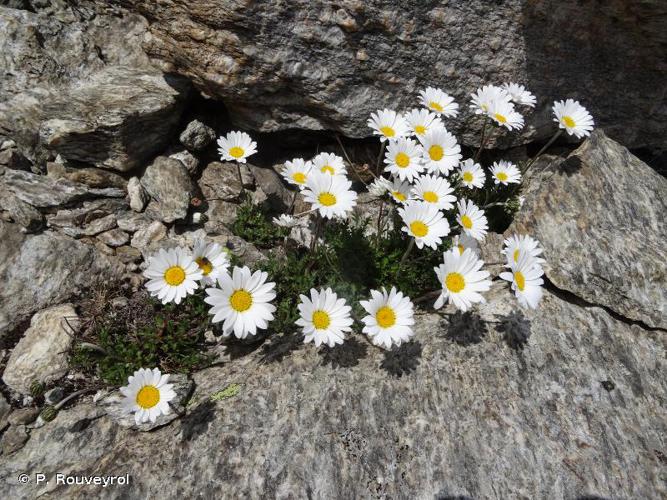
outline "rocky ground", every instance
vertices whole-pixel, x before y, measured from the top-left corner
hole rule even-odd
[[[309,9],[262,1],[247,9],[219,0],[204,8],[202,2],[87,2],[0,0],[0,151],[0,478],[5,498],[155,497],[422,498],[657,498],[667,497],[667,382],[665,374],[667,319],[666,222],[667,180],[628,150],[658,161],[664,144],[664,114],[653,94],[665,64],[658,56],[666,41],[654,19],[665,10],[660,2],[644,2],[630,14],[619,1],[605,3],[603,15],[582,8],[574,24],[586,26],[585,15],[597,15],[597,31],[576,30],[581,41],[608,33],[614,43],[583,53],[595,78],[564,82],[545,58],[551,42],[533,36],[538,26],[558,31],[548,20],[571,18],[575,2],[503,2],[487,17],[478,2],[429,8],[424,4],[387,7],[378,2],[321,2],[317,20]],[[426,81],[444,73],[463,94],[486,80],[519,77],[546,101],[576,88],[589,97],[600,128],[576,149],[562,143],[561,154],[537,161],[524,185],[525,202],[507,231],[533,234],[545,247],[546,294],[538,311],[520,311],[507,289],[494,285],[486,304],[464,315],[447,308],[437,315],[428,306],[421,310],[414,342],[384,353],[357,335],[339,348],[317,350],[279,332],[256,344],[213,344],[219,362],[190,376],[176,375],[179,413],[140,428],[117,411],[115,391],[85,393],[64,404],[52,422],[40,417],[31,393],[34,380],[47,386],[46,402],[56,405],[75,389],[82,376],[69,368],[68,353],[80,324],[81,302],[103,287],[140,288],[143,259],[160,247],[188,244],[203,236],[223,244],[248,264],[263,258],[263,252],[230,232],[243,191],[278,208],[291,204],[291,194],[277,174],[283,159],[325,148],[341,153],[333,134],[338,132],[361,173],[370,156],[363,126],[368,112],[412,94],[421,83],[406,76],[427,66]],[[214,138],[233,123],[253,128],[261,153],[240,172],[216,158]],[[130,486],[101,487],[19,483],[19,474],[131,475]],[[524,158],[539,138],[549,110],[541,105],[525,135],[502,154]],[[491,233],[483,249],[485,262],[499,263],[502,235]],[[557,54],[571,69],[574,46],[561,40]],[[608,98],[642,68],[621,103]],[[618,51],[634,56],[611,68],[606,59]],[[453,54],[430,68],[434,50]],[[406,62],[405,74],[397,73],[392,58]],[[430,29],[446,33],[431,44]]]

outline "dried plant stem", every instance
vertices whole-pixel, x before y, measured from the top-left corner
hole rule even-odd
[[[486,132],[489,121],[488,116],[484,121],[483,127],[481,132],[480,145],[474,157],[474,161],[477,162],[486,144],[488,137],[486,134]]]
[[[354,167],[352,162],[338,135],[335,135],[336,139],[351,169],[358,179],[361,182],[366,186],[368,185],[361,177]]]
[[[415,244],[415,239],[410,237],[410,241],[406,250],[402,257],[398,267],[396,275],[399,276],[403,265],[406,260],[411,252]]]
[[[563,129],[559,129],[554,135],[540,150],[529,162],[523,170],[522,173],[525,173],[530,167],[549,147],[559,138],[563,131]]]

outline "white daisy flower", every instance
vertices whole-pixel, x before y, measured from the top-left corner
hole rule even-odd
[[[589,136],[594,127],[594,122],[592,117],[586,109],[577,101],[568,98],[566,101],[555,101],[553,107],[553,112],[555,116],[554,121],[558,123],[560,128],[566,130],[568,134],[573,135],[580,138]]]
[[[285,166],[281,174],[288,183],[298,186],[302,190],[305,186],[309,175],[313,168],[312,162],[306,161],[302,158],[297,158],[285,162]]]
[[[398,140],[389,142],[385,155],[384,162],[386,166],[384,170],[401,179],[410,181],[422,172],[424,168],[421,162],[422,148],[416,141],[408,138],[399,138]]]
[[[469,200],[462,199],[457,202],[458,214],[456,219],[463,229],[464,232],[473,238],[479,241],[483,241],[488,230],[488,222],[483,210],[479,209],[473,202]]]
[[[457,117],[459,105],[454,102],[454,98],[450,96],[440,89],[431,87],[429,87],[424,90],[420,91],[420,101],[423,106],[429,109],[438,115],[442,115],[446,117]]]
[[[462,254],[454,247],[443,254],[444,263],[434,269],[439,281],[443,288],[441,293],[433,306],[437,309],[441,308],[447,301],[459,309],[465,312],[475,303],[486,302],[480,293],[490,290],[491,282],[488,278],[490,272],[480,270],[485,263],[479,259],[472,250],[466,249]]]
[[[440,128],[444,128],[444,125],[441,119],[435,114],[426,109],[415,108],[404,115],[410,131],[417,136],[422,136],[431,129]]]
[[[484,170],[481,167],[479,163],[475,163],[473,159],[467,159],[459,164],[460,173],[460,177],[462,185],[469,189],[478,188],[483,188],[485,183],[486,177]]]
[[[383,177],[377,177],[374,181],[369,184],[367,188],[370,194],[374,197],[379,198],[385,195],[390,189],[392,185],[390,181]]]
[[[433,249],[442,243],[442,238],[448,235],[450,231],[449,223],[440,210],[431,204],[423,202],[413,201],[404,207],[398,208],[398,212],[405,224],[402,230],[410,236],[414,237],[416,245],[420,250],[425,245]]]
[[[323,173],[327,173],[331,175],[347,175],[347,170],[342,157],[332,153],[328,153],[324,152],[317,155],[312,159],[312,165],[315,170]]]
[[[193,253],[193,257],[203,275],[201,281],[201,285],[211,285],[215,286],[217,280],[222,274],[226,273],[230,263],[228,255],[224,248],[220,244],[213,242],[207,244],[204,240],[200,240],[195,243]]]
[[[451,194],[454,191],[447,179],[437,176],[425,175],[417,178],[412,189],[412,193],[415,198],[430,204],[441,210],[447,210],[452,209],[457,198]]]
[[[394,110],[384,109],[371,114],[371,118],[367,122],[368,126],[373,130],[373,135],[379,135],[381,141],[391,140],[395,140],[406,135],[408,132],[408,126],[403,116],[398,114]]]
[[[504,83],[503,88],[507,93],[512,101],[517,104],[526,106],[531,107],[535,107],[536,99],[534,95],[530,92],[522,85],[514,83]]]
[[[148,266],[143,275],[150,280],[145,285],[151,295],[155,296],[165,304],[172,301],[178,304],[188,295],[194,293],[198,286],[197,281],[202,279],[203,274],[190,252],[182,248],[174,248],[166,250],[161,249],[149,258]]]
[[[402,181],[399,179],[394,179],[392,182],[388,191],[391,197],[397,202],[401,204],[405,204],[413,200],[411,193],[412,185],[407,181]]]
[[[457,248],[462,255],[466,249],[470,249],[475,255],[480,256],[480,250],[479,246],[478,241],[465,233],[460,234],[453,237],[452,244],[452,248]]]
[[[215,323],[222,321],[223,336],[229,336],[233,332],[237,338],[245,338],[249,335],[255,335],[258,329],[266,329],[269,323],[274,317],[275,306],[269,303],[276,297],[274,282],[266,282],[268,276],[267,272],[257,271],[251,274],[249,267],[234,267],[232,274],[224,273],[218,280],[219,288],[207,288],[205,302],[212,306],[209,312],[213,317],[211,321]]]
[[[438,172],[446,175],[454,168],[458,165],[461,158],[461,147],[457,144],[456,137],[443,128],[432,129],[423,136],[418,137],[423,147],[423,162],[425,167],[434,173]]]
[[[234,132],[230,132],[224,137],[220,137],[217,142],[218,146],[219,146],[218,151],[223,161],[236,161],[242,163],[246,163],[246,158],[257,152],[257,143],[253,141],[247,133],[235,131]]]
[[[540,257],[543,251],[538,240],[535,239],[528,235],[513,235],[504,240],[504,249],[500,252],[507,257],[508,266],[509,265],[518,263],[520,256],[524,254],[528,254],[534,259],[536,263],[541,264],[546,261]]]
[[[490,170],[495,185],[499,184],[507,185],[511,183],[521,183],[521,172],[514,164],[508,161],[500,160],[502,161],[494,162]]]
[[[506,99],[496,99],[489,104],[487,115],[495,121],[498,125],[503,126],[510,130],[521,129],[524,125],[524,119],[522,115],[516,111],[512,102]]]
[[[158,368],[150,369],[141,368],[128,377],[128,385],[120,388],[120,392],[124,397],[121,403],[121,407],[125,414],[134,413],[135,422],[137,425],[150,421],[154,423],[160,415],[166,415],[170,413],[169,402],[173,400],[176,396],[173,385],[168,383],[169,375],[162,375]]]
[[[302,225],[302,221],[299,219],[292,216],[288,214],[282,214],[278,217],[273,217],[272,221],[276,226],[286,228],[291,228],[296,227]]]
[[[543,290],[541,286],[544,282],[541,277],[544,273],[540,265],[529,254],[525,253],[519,257],[518,262],[510,264],[510,272],[499,273],[500,278],[511,283],[511,288],[514,292],[520,304],[525,307],[536,309],[543,295]]]
[[[484,86],[471,95],[471,102],[470,107],[474,110],[475,114],[486,114],[490,108],[492,103],[499,100],[504,100],[509,102],[509,95],[505,89],[492,85],[487,86]]]
[[[346,218],[348,214],[356,204],[357,197],[357,193],[350,189],[352,184],[345,176],[333,176],[314,171],[308,178],[306,187],[303,192],[304,200],[311,204],[313,209],[317,209],[322,216],[330,219],[335,217],[340,218]]]
[[[413,316],[413,304],[409,297],[405,296],[393,286],[388,294],[384,287],[382,291],[370,290],[371,298],[367,301],[360,301],[360,304],[369,314],[361,319],[365,325],[362,331],[369,336],[373,344],[390,350],[393,345],[399,346],[415,335],[411,327],[415,322]]]
[[[344,298],[339,299],[336,293],[329,288],[321,291],[310,289],[310,298],[300,294],[301,302],[298,306],[300,317],[295,323],[302,328],[304,335],[304,344],[313,341],[318,348],[322,343],[334,348],[335,344],[342,344],[345,339],[345,332],[351,331],[353,322],[351,315],[351,307],[346,305]]]

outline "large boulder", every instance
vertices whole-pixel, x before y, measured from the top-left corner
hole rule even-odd
[[[224,100],[237,124],[263,131],[299,128],[336,130],[352,137],[370,136],[366,123],[370,112],[386,107],[404,109],[417,105],[417,91],[429,85],[441,86],[455,96],[467,121],[469,94],[483,84],[515,81],[523,83],[539,97],[537,113],[530,117],[526,137],[551,134],[550,104],[556,99],[571,97],[582,100],[599,123],[630,147],[663,147],[667,144],[664,133],[667,123],[663,94],[667,40],[661,21],[667,13],[667,3],[657,0],[610,0],[602,3],[584,3],[574,0],[551,0],[540,2],[517,0],[490,3],[484,0],[460,2],[316,0],[245,2],[226,0],[180,2],[176,0],[121,0],[125,6],[144,15],[150,23],[150,38],[143,44],[149,55],[162,62],[164,69],[188,76],[203,93]],[[479,137],[466,134],[464,141],[473,144]],[[456,129],[459,122],[447,123]]]
[[[667,240],[667,180],[630,153],[627,149],[605,136],[601,130],[597,130],[575,151],[565,159],[535,164],[524,189],[525,202],[508,233],[516,232],[531,235],[540,240],[548,257],[545,270],[547,276],[555,286],[591,303],[606,307],[632,321],[638,321],[655,328],[667,329],[667,265],[665,247]]]

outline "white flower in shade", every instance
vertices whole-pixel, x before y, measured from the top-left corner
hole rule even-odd
[[[423,162],[426,168],[434,173],[438,172],[446,175],[459,164],[460,159],[462,158],[461,149],[457,142],[455,137],[444,128],[430,130],[424,136],[418,137],[423,147]]]
[[[223,161],[237,161],[241,163],[246,163],[246,158],[257,152],[257,145],[247,133],[235,131],[236,132],[230,132],[224,137],[220,137],[217,142],[219,154],[220,154]]]
[[[398,212],[402,219],[405,225],[402,230],[410,236],[414,237],[417,247],[421,249],[425,245],[435,250],[442,242],[442,238],[448,235],[450,231],[449,223],[440,210],[431,204],[423,202],[414,201],[402,208],[398,208]]]
[[[525,253],[520,256],[518,262],[510,264],[510,272],[504,272],[499,275],[501,279],[505,280],[511,283],[511,288],[514,292],[520,304],[525,307],[536,309],[541,299],[543,294],[542,286],[543,282],[542,275],[544,274],[542,268],[529,254]]]
[[[313,209],[317,209],[322,216],[326,218],[346,218],[348,214],[356,204],[357,197],[357,193],[350,189],[352,184],[345,176],[333,176],[317,172],[313,172],[308,179],[306,187],[303,192],[304,200],[311,204]]]
[[[224,248],[219,244],[214,242],[207,243],[201,239],[194,244],[193,257],[203,275],[201,281],[201,285],[215,285],[218,278],[227,271],[230,263],[228,255]]]
[[[491,102],[488,109],[487,115],[495,121],[498,125],[503,126],[510,130],[521,129],[524,125],[524,119],[522,115],[516,111],[513,104],[509,100],[503,99],[498,99]]]
[[[347,175],[347,170],[342,157],[339,156],[332,153],[321,153],[312,158],[312,165],[315,170],[323,173],[327,173],[331,175]]]
[[[472,201],[462,199],[457,202],[458,214],[456,219],[463,229],[464,232],[473,238],[479,241],[483,241],[488,230],[488,222],[483,210],[479,209]]]
[[[522,85],[514,83],[504,83],[503,88],[507,93],[512,101],[517,104],[526,106],[531,107],[535,107],[536,99],[534,95],[530,92]]]
[[[211,321],[215,323],[222,321],[223,336],[229,336],[233,332],[237,338],[245,338],[249,335],[255,335],[258,329],[267,329],[269,321],[274,320],[273,312],[277,309],[270,303],[275,297],[275,283],[266,281],[269,275],[265,272],[257,271],[251,274],[249,267],[234,267],[232,274],[225,273],[218,280],[219,288],[207,288],[205,302],[212,306],[209,312],[213,317]]]
[[[128,377],[128,385],[120,388],[120,392],[124,397],[120,405],[126,415],[134,412],[134,418],[137,425],[150,421],[154,423],[160,415],[166,415],[170,413],[169,402],[173,400],[176,396],[173,385],[168,383],[169,375],[162,375],[158,368],[150,369],[141,368]]]
[[[374,197],[379,198],[385,195],[390,189],[392,185],[390,181],[383,177],[377,177],[374,181],[369,184],[367,188],[370,194]]]
[[[385,155],[384,162],[386,166],[384,170],[401,179],[410,181],[422,172],[424,168],[421,162],[422,148],[416,141],[408,138],[399,138],[398,140],[389,142]]]
[[[402,181],[399,179],[394,179],[392,182],[388,191],[391,197],[398,203],[405,204],[409,202],[413,199],[411,193],[412,187],[408,181]]]
[[[450,96],[440,89],[431,87],[429,87],[424,90],[420,91],[420,101],[422,105],[437,114],[447,117],[457,117],[459,105],[454,102],[454,98]]]
[[[408,132],[408,125],[403,116],[398,114],[393,110],[387,109],[383,109],[371,114],[371,118],[367,122],[368,126],[373,130],[373,134],[380,136],[380,141],[395,140],[406,135]]]
[[[478,188],[483,188],[486,178],[484,171],[478,163],[476,163],[471,159],[467,159],[459,164],[460,172],[460,177],[462,185],[469,189]]]
[[[151,295],[155,296],[165,304],[172,301],[178,304],[188,295],[194,293],[198,286],[197,281],[202,279],[202,272],[189,251],[181,248],[161,249],[155,254],[150,257],[147,269],[143,273],[148,280],[145,286]]]
[[[503,101],[509,102],[509,95],[505,89],[493,85],[489,85],[481,88],[471,95],[472,97],[470,107],[474,110],[475,114],[484,114],[488,113],[492,103],[500,100]]]
[[[505,255],[507,259],[508,265],[514,264],[518,263],[520,257],[524,254],[528,254],[534,259],[536,263],[541,264],[545,262],[540,256],[543,251],[538,240],[535,239],[528,235],[513,235],[504,240],[504,247],[501,253]]]
[[[308,178],[313,168],[312,162],[306,161],[302,158],[297,158],[285,162],[285,167],[282,172],[283,178],[289,183],[297,186],[302,189],[305,187]]]
[[[299,226],[303,224],[301,220],[292,216],[288,214],[282,214],[278,217],[273,217],[272,222],[277,226],[285,228],[291,228]]]
[[[412,193],[414,198],[430,204],[441,210],[447,210],[451,209],[456,201],[456,197],[452,195],[453,189],[447,179],[437,176],[425,175],[417,178],[412,189]]]
[[[500,160],[502,161],[494,162],[490,170],[495,184],[499,184],[507,185],[511,183],[521,183],[521,172],[514,164],[508,161]]]
[[[433,306],[437,309],[441,308],[447,301],[459,309],[465,312],[475,303],[486,302],[480,292],[484,292],[490,290],[491,282],[488,278],[490,272],[480,270],[485,263],[479,259],[472,250],[466,249],[462,254],[454,247],[443,254],[444,263],[434,269],[438,279],[442,286],[442,292]]]
[[[413,311],[413,304],[409,297],[405,296],[393,286],[388,294],[384,287],[382,291],[370,290],[371,298],[367,301],[360,301],[360,305],[365,309],[368,315],[361,319],[365,325],[362,331],[370,337],[373,344],[389,350],[393,345],[400,346],[402,342],[407,342],[414,334],[412,328],[414,324]]]
[[[568,98],[566,101],[555,101],[553,107],[553,111],[555,116],[554,121],[558,123],[560,128],[566,130],[568,134],[573,135],[580,138],[589,136],[594,127],[594,122],[592,117],[586,109],[577,101]]]
[[[461,255],[467,249],[469,249],[479,257],[480,255],[480,250],[478,242],[473,238],[465,233],[460,234],[453,237],[452,244],[452,248],[457,248]]]
[[[353,322],[351,315],[351,307],[346,305],[344,298],[338,298],[337,294],[329,288],[321,291],[310,289],[310,298],[300,294],[301,302],[298,306],[300,317],[295,323],[303,329],[304,336],[304,344],[313,341],[318,348],[322,343],[334,348],[335,344],[342,344],[345,339],[345,332],[351,331]]]
[[[421,109],[415,108],[405,114],[405,119],[408,124],[410,131],[417,136],[422,136],[431,129],[439,128],[443,128],[444,124],[438,116],[427,109]]]

